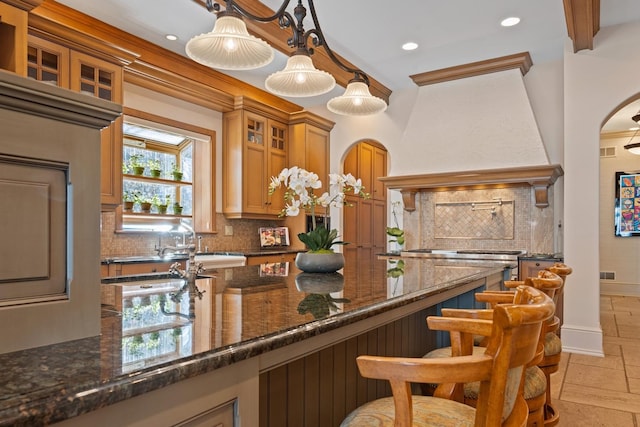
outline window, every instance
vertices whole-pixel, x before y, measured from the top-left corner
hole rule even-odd
[[[193,227],[195,223],[193,216],[195,209],[194,202],[194,170],[194,153],[201,144],[211,145],[211,137],[168,125],[160,121],[154,122],[126,114],[123,126],[123,162],[122,169],[123,202],[118,229],[122,231],[149,231],[160,232],[174,230],[179,227],[182,222],[186,222]],[[213,183],[212,179],[203,177],[199,183]],[[158,120],[162,118],[152,116]]]

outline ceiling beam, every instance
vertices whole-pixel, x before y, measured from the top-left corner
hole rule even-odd
[[[268,43],[275,49],[289,56],[293,53],[293,48],[288,46],[287,41],[291,36],[291,31],[281,29],[278,24],[277,20],[266,23],[255,22],[248,19],[244,19],[249,33],[264,40]],[[350,80],[354,77],[352,73],[346,72],[334,63],[326,52],[324,48],[315,48],[313,56],[313,62],[316,67],[333,75],[339,85],[346,87]],[[265,17],[273,15],[274,11],[259,1],[251,0],[237,0],[234,2],[255,16]],[[382,98],[388,105],[390,96],[392,91],[369,75],[370,85],[370,92],[375,96]],[[353,68],[359,68],[346,60],[334,51],[335,56],[347,66]],[[206,9],[205,0],[192,0],[194,1]],[[219,0],[219,3],[224,6],[224,1]]]
[[[563,0],[567,28],[568,34],[573,43],[574,53],[584,49],[593,49],[593,39],[599,30],[600,14],[600,0]]]

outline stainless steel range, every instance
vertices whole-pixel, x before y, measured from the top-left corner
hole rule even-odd
[[[518,257],[528,253],[524,250],[453,250],[431,249],[409,249],[411,250],[402,251],[401,255],[406,257],[427,258],[446,258],[455,259],[478,260],[509,261],[508,262],[518,263]]]
[[[438,259],[445,260],[463,260],[473,262],[489,262],[506,265],[504,280],[517,280],[518,274],[518,257],[528,253],[524,250],[453,250],[431,249],[412,249],[400,252],[403,257]]]

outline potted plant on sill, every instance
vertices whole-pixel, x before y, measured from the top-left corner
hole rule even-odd
[[[301,270],[308,273],[324,273],[335,272],[344,266],[344,257],[342,253],[334,253],[332,246],[337,245],[345,245],[347,242],[337,240],[339,232],[335,229],[329,230],[323,225],[316,225],[315,206],[330,207],[341,207],[348,204],[345,199],[345,193],[350,192],[363,198],[368,198],[369,194],[365,193],[360,179],[357,179],[350,174],[329,174],[329,191],[319,196],[314,194],[314,190],[320,189],[323,185],[316,174],[295,166],[291,168],[284,168],[277,177],[272,177],[269,187],[269,194],[272,195],[279,187],[284,186],[286,190],[284,194],[285,208],[281,211],[280,216],[297,216],[302,209],[310,213],[312,220],[312,230],[306,233],[299,233],[298,238],[310,249],[305,253],[297,253],[295,264]]]
[[[143,175],[144,173],[145,167],[143,163],[142,162],[142,158],[143,158],[142,154],[134,154],[129,157],[128,165],[128,169],[132,171],[134,175]]]
[[[161,169],[160,161],[159,161],[155,159],[151,159],[147,161],[147,167],[149,168],[150,176],[155,178],[159,178],[160,177],[162,172]]]
[[[171,196],[170,195],[166,195],[164,199],[164,201],[159,197],[155,194],[153,198],[153,203],[156,208],[158,214],[164,215],[167,213],[168,205],[169,205]]]
[[[126,190],[123,194],[123,207],[124,211],[130,212],[134,209],[133,208],[135,202],[134,198],[134,194]]]
[[[135,191],[133,194],[133,198],[135,203],[139,205],[141,212],[145,213],[149,213],[152,205],[151,199],[146,197],[143,197],[141,193],[139,191]]]
[[[180,202],[174,202],[173,207],[173,211],[175,215],[182,215],[183,207],[178,203]]]
[[[183,173],[180,169],[180,168],[176,163],[172,163],[172,173],[171,171],[174,180],[177,181],[181,181],[183,177]]]

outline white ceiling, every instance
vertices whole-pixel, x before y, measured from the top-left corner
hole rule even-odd
[[[562,0],[447,0],[404,0],[400,2],[377,0],[316,0],[315,7],[321,27],[331,48],[393,91],[414,87],[410,75],[526,51],[530,53],[534,64],[560,59],[563,53],[564,44],[568,39]],[[56,0],[59,2],[144,39],[185,56],[184,44],[192,37],[212,29],[215,16],[192,0]],[[640,20],[640,0],[601,0],[601,27]],[[277,53],[274,62],[261,70],[226,73],[261,88],[266,76],[284,67],[286,56]],[[604,131],[626,130],[635,123],[629,118],[640,110],[640,101],[622,110],[606,124]],[[342,93],[342,88],[336,88],[329,94],[311,99],[291,98],[292,102],[306,107],[324,103],[329,99]],[[522,19],[516,27],[503,28],[499,24],[502,18],[516,15]],[[400,47],[406,41],[415,41],[420,45],[417,50],[409,52],[402,51]],[[262,0],[270,9],[278,9],[282,0]],[[169,33],[177,35],[179,40],[171,43],[164,36]],[[306,29],[313,27],[309,14],[304,24]],[[296,0],[291,0],[290,9],[297,4]]]

